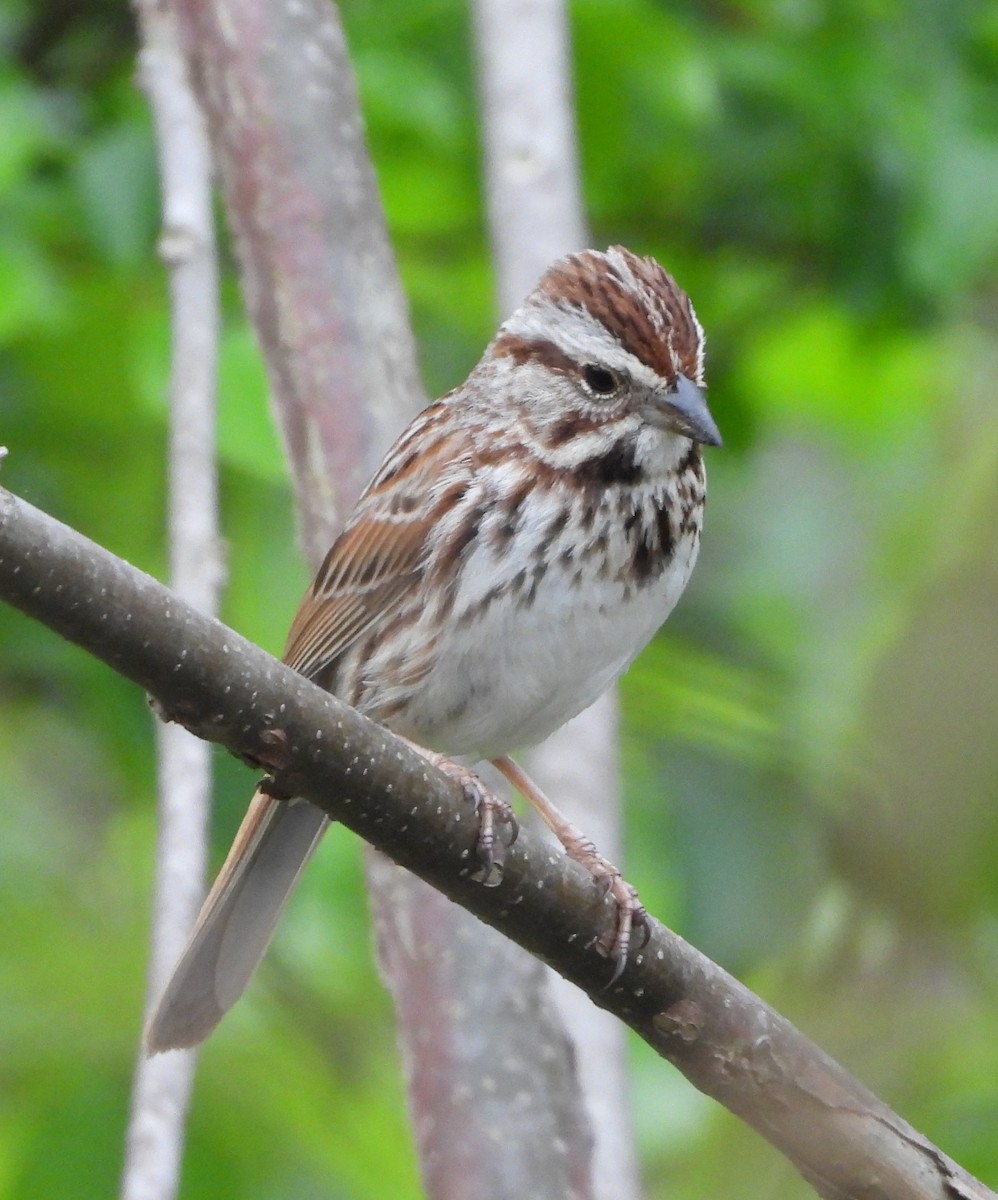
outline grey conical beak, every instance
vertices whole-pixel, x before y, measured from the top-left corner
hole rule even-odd
[[[701,444],[718,446],[722,444],[721,436],[707,405],[704,391],[686,376],[678,375],[672,388],[658,392],[645,411],[646,418],[653,424],[684,435]]]

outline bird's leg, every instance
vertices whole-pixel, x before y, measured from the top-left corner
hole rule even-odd
[[[502,880],[502,865],[506,849],[515,842],[518,832],[518,823],[511,805],[507,800],[486,787],[474,771],[457,763],[444,755],[429,750],[404,737],[400,738],[428,762],[459,784],[478,817],[479,825],[476,853],[483,867],[472,877],[489,887],[498,886]]]
[[[633,929],[638,928],[643,934],[642,946],[650,934],[647,914],[640,903],[636,889],[624,879],[619,869],[598,852],[593,842],[580,831],[539,788],[520,766],[507,756],[490,760],[517,791],[528,800],[561,843],[569,856],[586,868],[601,887],[613,897],[617,905],[617,926],[596,940],[596,949],[614,961],[614,970],[607,987],[618,979],[626,964]]]

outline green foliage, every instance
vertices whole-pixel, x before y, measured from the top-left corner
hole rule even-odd
[[[993,306],[998,264],[998,21],[986,0],[728,0],[712,5],[580,0],[572,7],[584,184],[596,244],[617,240],[661,257],[691,292],[710,335],[711,402],[727,444],[711,454],[708,526],[696,578],[667,631],[633,668],[623,688],[630,875],[652,907],[761,991],[967,1167],[998,1184],[995,985],[998,980],[998,636],[998,422]],[[149,570],[162,571],[167,328],[149,116],[132,80],[134,47],[124,7],[93,0],[69,8],[45,1],[0,9],[0,404],[3,482]],[[0,1197],[105,1196],[114,1190],[141,1004],[153,831],[152,737],[142,696],[85,656],[9,611],[0,609],[0,755],[6,783],[0,858]],[[370,961],[356,845],[341,831],[315,864],[259,983],[207,1048],[197,1090],[184,1197],[418,1195],[388,1009]],[[493,324],[468,13],[457,2],[352,0],[344,6],[375,158],[433,393],[453,385],[476,357]],[[226,279],[221,431],[224,519],[231,559],[225,617],[262,644],[278,649],[306,573],[293,552],[293,517],[260,366],[232,278]],[[809,1194],[759,1140],[636,1048],[639,1136],[650,1196]],[[219,757],[219,850],[238,819],[250,780],[243,767]]]

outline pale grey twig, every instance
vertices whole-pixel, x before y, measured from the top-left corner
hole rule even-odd
[[[167,0],[134,0],[141,40],[138,74],[151,106],[159,160],[163,215],[159,251],[168,269],[171,324],[168,511],[171,584],[177,592],[207,614],[215,613],[222,575],[217,520],[217,473],[215,457],[215,398],[218,327],[218,282],[212,209],[210,152],[201,112],[189,82],[175,15]],[[157,728],[159,816],[147,1007],[155,1001],[196,917],[204,884],[212,777],[210,747],[176,724]],[[177,1191],[195,1057],[188,1051],[148,1059],[140,1052],[134,1080],[121,1189],[122,1200],[171,1200]]]

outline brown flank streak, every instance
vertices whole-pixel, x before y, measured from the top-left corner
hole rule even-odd
[[[534,485],[532,480],[527,478],[506,497],[502,505],[503,519],[499,525],[496,532],[503,540],[509,540],[518,532],[522,519],[522,512],[524,504],[531,492]]]
[[[435,567],[438,577],[446,580],[455,571],[458,560],[462,558],[477,536],[481,522],[487,511],[486,502],[480,502],[469,510],[458,529],[451,535],[441,548]],[[439,506],[441,511],[446,512],[453,506],[445,494]],[[461,497],[467,489],[463,484],[460,489]]]

